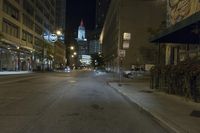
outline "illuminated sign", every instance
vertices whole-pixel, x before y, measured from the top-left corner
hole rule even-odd
[[[56,34],[50,34],[49,37],[49,41],[52,42],[56,42],[58,38]]]
[[[123,41],[123,49],[128,49],[129,47],[129,43],[130,45],[129,41]]]
[[[123,33],[123,40],[130,40],[131,38],[131,33]]]
[[[43,36],[44,40],[46,40],[46,41],[54,43],[55,42],[58,40],[58,36],[55,34],[48,33],[44,33]]]
[[[81,62],[83,64],[90,65],[91,63],[91,56],[89,55],[81,55],[80,63]]]

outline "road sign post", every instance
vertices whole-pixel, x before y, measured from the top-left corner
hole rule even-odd
[[[122,47],[123,49],[119,49],[119,54],[118,52],[119,58],[119,84],[117,85],[122,86],[121,81],[122,83],[122,78],[123,70],[122,72],[123,59],[125,58],[126,54],[126,50],[125,49],[128,49],[130,45],[131,35],[131,33],[124,32],[123,35],[123,40],[122,44],[123,42]]]

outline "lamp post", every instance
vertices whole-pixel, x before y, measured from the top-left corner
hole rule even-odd
[[[63,33],[59,30],[58,30],[53,33],[47,32],[49,33],[43,33],[42,36],[43,44],[42,59],[42,71],[46,70],[45,69],[45,62],[46,64],[45,58],[47,54],[47,47],[45,46],[46,44],[45,40],[49,42],[47,43],[53,43],[53,44],[58,40],[58,36],[61,36],[62,34]],[[50,62],[48,65],[49,68],[52,69],[53,65],[52,63],[54,62],[54,57],[52,54],[51,58],[52,57],[49,62]],[[51,54],[55,53],[53,51],[54,48],[50,47],[48,50],[52,53]]]

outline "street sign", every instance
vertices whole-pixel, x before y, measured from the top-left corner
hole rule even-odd
[[[129,41],[123,41],[123,49],[128,49],[129,47],[129,43],[130,45]]]
[[[121,57],[125,57],[125,50],[119,50],[119,56]]]
[[[131,33],[125,33],[127,32],[123,33],[123,40],[131,40]]]

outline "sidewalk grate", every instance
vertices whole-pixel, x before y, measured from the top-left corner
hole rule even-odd
[[[196,117],[200,117],[200,111],[198,110],[193,110],[190,115],[191,116]]]
[[[142,90],[139,92],[148,93],[153,93],[153,91],[146,90]]]

